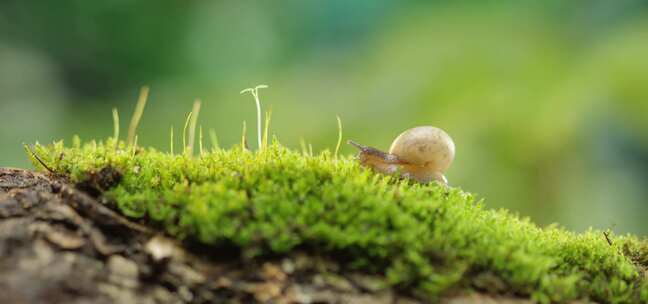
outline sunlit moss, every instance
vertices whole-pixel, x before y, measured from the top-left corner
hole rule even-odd
[[[189,238],[216,246],[235,246],[250,256],[285,253],[298,248],[344,258],[348,267],[370,272],[384,273],[389,283],[428,299],[435,299],[452,290],[475,289],[528,296],[540,302],[560,302],[577,299],[622,303],[648,301],[648,279],[645,272],[648,262],[648,245],[632,236],[612,236],[611,245],[601,232],[592,230],[579,235],[554,226],[542,228],[505,210],[488,210],[472,195],[457,188],[446,188],[435,184],[423,185],[375,174],[361,167],[351,157],[338,157],[327,151],[315,156],[290,150],[275,141],[266,149],[254,152],[238,147],[228,150],[218,148],[195,157],[184,154],[175,155],[150,149],[136,148],[109,139],[105,142],[92,142],[66,149],[62,142],[47,146],[34,146],[34,152],[40,160],[30,155],[36,167],[45,170],[40,161],[52,171],[69,176],[72,182],[92,181],[103,168],[114,168],[123,175],[120,182],[104,192],[104,196],[114,201],[121,212],[133,218],[141,218],[179,238]]]

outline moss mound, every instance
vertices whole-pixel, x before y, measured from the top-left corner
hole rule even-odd
[[[89,185],[116,204],[118,210],[128,216],[141,219],[179,238],[189,238],[217,246],[234,246],[249,256],[282,254],[298,248],[329,255],[342,261],[350,268],[384,274],[390,285],[430,300],[455,291],[470,289],[527,296],[539,302],[561,302],[578,299],[606,302],[648,302],[648,243],[631,236],[610,236],[610,243],[601,231],[592,230],[578,235],[555,226],[542,228],[505,210],[488,210],[472,195],[456,188],[445,188],[435,184],[423,185],[375,174],[361,167],[350,156],[336,159],[328,151],[315,156],[290,150],[275,142],[261,152],[252,152],[236,147],[230,150],[217,149],[195,157],[168,154],[151,149],[133,148],[109,139],[102,143],[91,142],[81,145],[78,141],[67,149],[61,142],[46,146],[37,145],[31,158],[37,167],[68,176],[72,182]],[[120,173],[107,179],[103,175],[114,171]]]

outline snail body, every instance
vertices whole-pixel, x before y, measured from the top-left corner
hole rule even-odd
[[[438,128],[430,126],[421,126],[404,131],[393,141],[388,153],[350,141],[348,143],[359,149],[358,160],[363,165],[385,174],[397,174],[404,178],[410,178],[422,183],[437,181],[447,186],[447,180],[444,175],[445,171],[450,167],[455,155],[455,145],[449,135],[444,131]]]

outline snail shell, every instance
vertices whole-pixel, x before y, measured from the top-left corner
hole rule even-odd
[[[449,167],[454,159],[455,151],[455,147],[454,143],[448,134],[441,129],[430,126],[422,126],[406,130],[397,137],[393,142],[388,152],[397,156],[401,160],[414,165],[428,168],[433,171],[444,173]]]

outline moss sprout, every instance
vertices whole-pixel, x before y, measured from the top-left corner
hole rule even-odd
[[[127,140],[129,145],[133,145],[135,140],[137,128],[138,126],[144,111],[146,103],[148,99],[149,91],[149,87],[145,86],[141,88],[139,97],[129,127]]]
[[[215,130],[214,129],[210,129],[209,132],[210,139],[212,147],[212,150],[219,150],[220,148],[220,147],[217,134]]]
[[[255,100],[257,111],[257,130],[258,144],[258,148],[260,151],[263,147],[262,138],[262,122],[261,115],[262,115],[260,102],[258,90],[261,89],[268,88],[268,86],[266,85],[257,85],[256,87],[252,88],[248,88],[241,91],[240,94],[242,94],[248,92],[252,94]]]
[[[194,148],[195,144],[196,130],[198,118],[201,106],[201,100],[196,100],[193,105],[191,113],[191,118],[189,122],[188,144],[186,148],[186,152],[189,156],[193,156]]]
[[[112,110],[113,124],[113,139],[115,139],[115,143],[119,142],[120,128],[119,116],[117,108],[113,108]]]
[[[334,154],[335,159],[337,160],[343,137],[342,129],[342,125],[341,118],[338,116],[336,116],[338,125],[338,138],[335,149]]]

